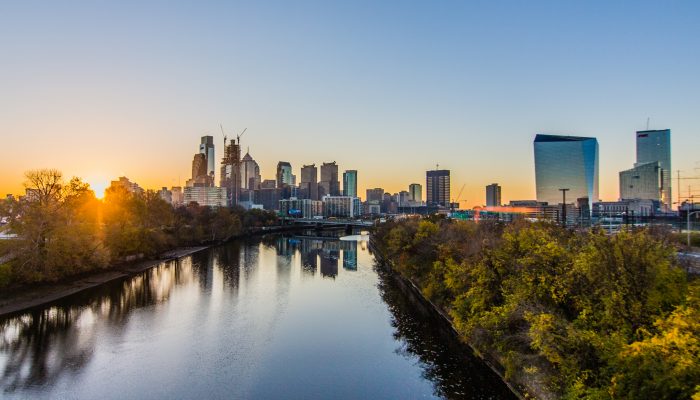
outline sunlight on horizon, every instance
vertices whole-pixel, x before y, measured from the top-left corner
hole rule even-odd
[[[102,177],[91,177],[84,180],[89,184],[91,189],[94,191],[95,195],[98,199],[103,199],[105,190],[110,186],[110,180]]]

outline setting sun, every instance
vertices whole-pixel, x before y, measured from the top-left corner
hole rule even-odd
[[[90,188],[94,191],[95,195],[98,199],[103,199],[105,190],[110,186],[110,180],[102,176],[96,175],[88,175],[85,180],[90,186]]]

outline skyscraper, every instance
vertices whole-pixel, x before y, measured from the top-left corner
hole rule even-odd
[[[670,209],[672,203],[671,180],[671,132],[669,128],[662,130],[648,130],[636,132],[636,162],[635,167],[639,164],[657,162],[661,170],[661,201],[667,209]]]
[[[357,170],[346,170],[343,175],[343,196],[357,197]]]
[[[252,190],[258,189],[261,182],[260,168],[256,161],[250,156],[248,151],[241,160],[240,168],[241,184],[241,188],[245,189]]]
[[[450,170],[432,170],[426,172],[426,202],[428,206],[439,206],[448,207],[450,202]]]
[[[372,189],[367,189],[366,192],[366,201],[369,202],[375,201],[377,202],[381,202],[383,201],[384,193],[384,189],[382,188],[376,188]]]
[[[635,164],[634,168],[619,172],[620,200],[632,200],[636,199],[645,200],[654,200],[659,201],[662,194],[662,172],[658,162],[648,162],[650,163]]]
[[[537,134],[533,144],[534,148],[537,201],[554,205],[562,203],[562,193],[559,189],[568,189],[566,195],[567,203],[572,203],[581,198],[589,198],[589,204],[599,201],[598,160],[598,143],[595,138],[551,135]]]
[[[194,155],[192,163],[192,175],[191,179],[187,180],[186,185],[188,187],[210,187],[214,185],[212,176],[207,174],[207,159],[205,154],[201,153],[198,153]]]
[[[412,204],[413,206],[420,205],[422,202],[422,187],[420,184],[414,183],[409,185],[409,201],[413,203]]]
[[[318,191],[318,172],[317,168],[314,163],[310,165],[304,165],[301,169],[301,176],[300,191],[303,197],[313,200],[319,200]]]
[[[283,161],[279,161],[277,167],[276,179],[277,181],[277,188],[282,188],[285,186],[293,186],[292,171],[292,167],[290,163]]]
[[[215,149],[213,140],[213,136],[201,136],[201,142],[199,148],[199,152],[205,155],[207,162],[207,175],[211,176],[212,181],[214,181],[215,169]]]
[[[224,148],[224,156],[221,162],[220,187],[226,188],[227,204],[230,206],[238,204],[238,196],[240,192],[240,185],[241,181],[240,174],[240,145],[233,140],[231,140]]]
[[[501,205],[501,186],[496,183],[486,186],[486,207],[495,207]]]
[[[323,163],[321,166],[321,170],[320,172],[321,178],[319,182],[319,197],[322,197],[326,195],[336,196],[340,196],[340,187],[338,171],[338,167],[335,161],[328,163]]]

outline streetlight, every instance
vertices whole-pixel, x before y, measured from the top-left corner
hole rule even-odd
[[[571,190],[568,188],[559,188],[558,190],[562,192],[563,197],[562,206],[562,219],[563,227],[565,227],[566,229],[567,223],[566,217],[567,219],[566,210],[566,191],[567,191]]]

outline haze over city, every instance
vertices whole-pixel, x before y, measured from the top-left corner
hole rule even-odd
[[[600,147],[600,198],[611,201],[618,197],[618,172],[630,168],[635,159],[635,131],[647,129],[672,129],[673,170],[695,173],[700,145],[698,105],[700,56],[697,50],[699,4],[694,2],[572,3],[547,2],[502,4],[476,3],[375,3],[329,4],[324,2],[193,5],[184,2],[56,3],[16,2],[0,8],[0,44],[4,54],[0,69],[3,79],[0,114],[3,156],[0,160],[0,193],[21,193],[25,170],[48,167],[86,179],[99,195],[112,179],[125,175],[147,189],[183,184],[190,174],[192,156],[202,135],[213,135],[217,149],[217,166],[224,147],[219,123],[230,136],[249,128],[241,143],[259,163],[263,179],[273,179],[278,160],[290,161],[296,175],[303,164],[336,161],[341,169],[358,169],[358,193],[363,196],[367,188],[382,187],[391,192],[405,190],[410,183],[425,183],[425,171],[439,166],[451,170],[453,194],[465,183],[462,207],[484,204],[484,186],[497,181],[503,188],[503,200],[536,198],[532,141],[540,133],[597,137]]]

